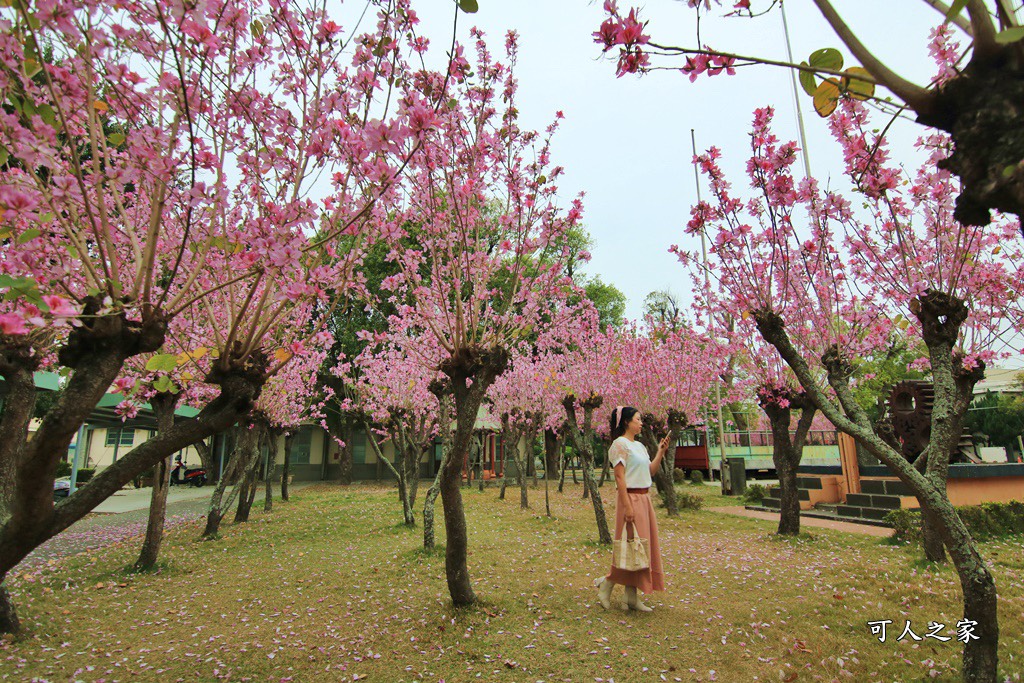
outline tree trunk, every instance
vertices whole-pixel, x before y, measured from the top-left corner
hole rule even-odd
[[[559,476],[561,455],[561,440],[557,434],[551,428],[545,428],[544,433],[545,459],[545,478],[552,480]]]
[[[154,466],[154,481],[151,496],[147,528],[140,554],[134,565],[136,571],[149,571],[156,565],[163,537],[172,457],[169,455]],[[162,391],[149,400],[156,416],[158,433],[165,433],[173,426],[175,408],[180,395]]]
[[[0,357],[0,373],[4,378],[8,390],[3,397],[0,413],[0,522],[6,521],[10,515],[15,498],[18,464],[18,446],[28,440],[28,429],[35,409],[36,391],[34,380],[34,372],[38,366],[38,358],[34,358],[27,343],[9,350]]]
[[[506,461],[507,453],[507,447],[502,449],[501,460],[500,458],[501,476],[499,500],[504,500],[506,491],[507,481]]]
[[[1,582],[0,585],[0,633],[8,633],[13,634],[20,632],[20,623],[15,606],[7,589]]]
[[[193,444],[199,456],[202,468],[205,470],[209,479],[213,481],[216,465],[214,461],[212,444],[208,445],[205,440],[199,440]]]
[[[440,491],[440,482],[441,476],[444,466],[447,462],[450,449],[443,448],[443,452],[442,461],[436,474],[433,482],[427,491],[424,501],[423,519],[424,529],[424,535],[423,542],[424,550],[432,550],[435,546],[435,541],[434,508],[436,499]]]
[[[591,491],[591,499],[596,521],[600,544],[611,544],[612,540],[603,506],[603,502],[597,489],[592,467],[592,454],[588,450],[592,448],[593,436],[591,424],[593,413],[601,404],[601,399],[597,397],[589,399],[582,404],[584,411],[584,420],[582,432],[578,424],[575,405],[576,401],[574,396],[568,396],[562,401],[566,412],[569,437],[573,443],[575,451],[581,455],[585,491]]]
[[[761,405],[770,422],[773,436],[773,460],[779,480],[780,498],[780,517],[776,534],[794,536],[800,534],[800,506],[797,473],[802,457],[803,447],[817,408],[801,393],[791,391],[783,397],[787,405],[782,408],[774,398],[762,400]],[[790,428],[793,408],[803,409],[795,433],[791,435]]]
[[[294,434],[290,434],[285,437],[281,485],[281,497],[283,501],[289,501],[289,495],[290,463]]]
[[[404,446],[394,429],[391,438],[396,456],[396,463],[394,464],[384,457],[381,446],[376,434],[372,430],[368,421],[364,418],[363,425],[369,442],[379,463],[383,463],[395,478],[397,483],[397,490],[403,513],[403,523],[407,526],[414,526],[415,522],[406,479],[406,469],[404,451]]]
[[[220,387],[219,394],[204,407],[198,416],[178,422],[164,434],[159,434],[141,444],[103,470],[61,503],[54,505],[52,484],[57,463],[66,453],[72,438],[107,390],[123,366],[127,347],[133,353],[144,353],[158,349],[163,340],[163,322],[128,324],[118,315],[90,317],[96,307],[87,302],[85,323],[71,332],[59,355],[61,362],[75,371],[31,439],[14,445],[18,464],[11,515],[0,528],[0,585],[8,573],[38,546],[72,525],[142,472],[154,466],[157,462],[197,441],[225,429],[248,412],[266,380],[258,371],[230,367],[210,372],[206,380]],[[16,619],[5,617],[0,629],[16,627]],[[7,344],[0,343],[0,358],[8,352]],[[11,448],[11,444],[0,444],[0,450]]]
[[[550,480],[547,476],[547,471],[546,471],[544,480],[545,486],[545,502],[546,514],[549,518],[552,517],[550,507],[549,490]]]
[[[267,464],[265,476],[265,489],[264,512],[268,512],[272,511],[273,501],[273,475],[276,474],[277,464],[276,462],[281,431],[276,429],[268,431],[268,447]]]
[[[214,491],[208,509],[207,522],[201,537],[205,540],[211,540],[217,537],[220,524],[226,512],[233,504],[242,487],[241,481],[248,475],[249,461],[254,459],[252,454],[255,450],[255,443],[256,439],[255,428],[240,427],[234,451],[231,456],[229,465]],[[230,482],[236,482],[229,496],[225,499],[225,491]]]
[[[565,475],[568,463],[568,458],[563,457],[561,464],[561,471],[558,489],[559,494],[563,492],[565,479]]]
[[[917,496],[924,514],[930,514],[957,570],[964,598],[964,619],[972,623],[975,639],[967,638],[963,649],[962,680],[966,683],[995,683],[998,670],[999,631],[995,582],[967,529],[949,499],[945,489],[950,454],[962,434],[962,421],[971,401],[974,387],[984,376],[984,362],[966,367],[954,350],[961,328],[969,315],[965,302],[941,291],[927,290],[911,302],[911,310],[921,323],[922,337],[928,349],[935,390],[931,419],[931,437],[923,455],[927,469],[924,476],[897,451],[875,432],[868,417],[855,401],[850,390],[852,364],[838,347],[832,346],[821,358],[838,404],[822,391],[807,363],[793,345],[780,316],[769,310],[754,310],[753,315],[761,335],[776,348],[797,377],[809,397],[833,424],[852,436],[890,469]]]
[[[477,452],[477,462],[476,473],[478,477],[478,491],[482,493],[484,490],[484,469],[483,464],[486,447],[486,437],[482,432],[479,436],[479,446]]]
[[[449,377],[456,418],[456,426],[451,459],[442,470],[440,486],[447,535],[446,552],[446,579],[453,604],[458,607],[474,603],[476,599],[470,581],[467,562],[468,538],[465,515],[459,486],[461,474],[468,455],[479,408],[489,387],[497,376],[505,370],[508,364],[508,352],[496,346],[490,349],[461,349],[450,359],[441,364],[441,371]]]
[[[259,459],[261,460],[258,448],[254,456],[255,460],[245,478],[244,487],[238,497],[238,503],[233,521],[234,524],[244,523],[248,522],[252,506],[258,487],[258,478],[260,467]]]
[[[923,548],[926,559],[931,562],[942,563],[946,562],[945,546],[933,515],[929,512],[922,509],[921,521]]]

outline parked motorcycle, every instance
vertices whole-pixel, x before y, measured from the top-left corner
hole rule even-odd
[[[170,485],[190,485],[194,487],[201,487],[207,482],[207,474],[205,469],[201,467],[190,468],[179,459],[176,462],[170,473]]]

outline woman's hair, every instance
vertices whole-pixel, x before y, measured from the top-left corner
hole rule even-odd
[[[610,433],[613,440],[624,434],[626,425],[630,422],[638,411],[637,409],[628,406],[624,407],[618,405],[611,413],[609,420]]]

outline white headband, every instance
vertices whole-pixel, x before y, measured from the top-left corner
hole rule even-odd
[[[615,426],[617,427],[622,418],[622,414],[623,406],[616,406],[613,412],[615,416]]]

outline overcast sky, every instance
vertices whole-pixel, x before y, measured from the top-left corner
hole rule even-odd
[[[689,290],[688,275],[667,250],[674,243],[697,249],[682,232],[696,197],[689,132],[694,128],[699,151],[715,144],[725,152],[724,166],[737,189],[747,186],[743,166],[748,155],[748,132],[754,108],[767,105],[776,107],[776,134],[783,139],[797,139],[796,115],[788,70],[760,66],[744,68],[735,76],[704,77],[693,83],[676,71],[616,78],[614,61],[604,58],[591,36],[603,19],[602,3],[585,0],[479,0],[479,13],[459,16],[459,39],[467,43],[470,26],[482,28],[495,55],[501,54],[505,31],[514,30],[520,34],[519,101],[523,124],[541,130],[560,109],[566,117],[554,145],[554,160],[567,169],[560,190],[566,202],[577,192],[585,192],[585,227],[596,242],[586,271],[614,284],[628,296],[627,317],[640,317],[645,296],[653,290],[671,289],[686,302]],[[902,75],[925,84],[934,71],[927,52],[927,33],[943,17],[922,2],[900,3],[878,0],[838,0],[837,8],[872,50]],[[722,10],[701,22],[702,41],[722,50],[785,59],[786,51],[780,13],[753,20],[720,17]],[[809,0],[786,0],[794,56],[798,62],[819,47],[840,47],[850,66],[855,62]],[[653,39],[664,44],[694,45],[695,13],[679,0],[651,0],[642,6]],[[813,172],[823,184],[845,187],[839,152],[807,97],[801,93]],[[422,20],[422,33],[430,37],[436,52],[443,52],[452,34],[451,0],[422,0],[414,5]],[[909,122],[895,128],[905,150],[922,129]]]

